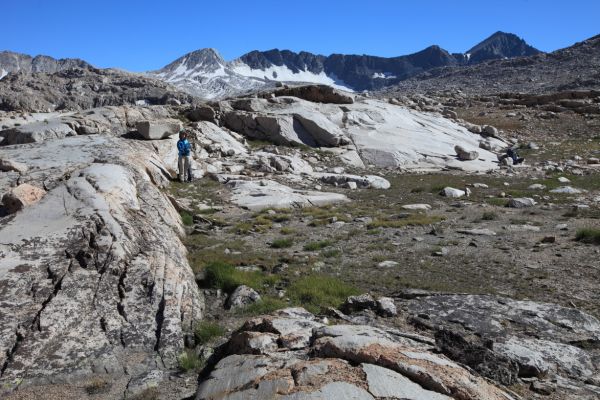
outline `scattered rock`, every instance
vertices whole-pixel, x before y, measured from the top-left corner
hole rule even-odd
[[[439,193],[443,196],[453,198],[458,198],[462,197],[466,195],[465,191],[449,187],[446,187]]]
[[[568,178],[564,177],[559,177],[558,180],[560,183],[569,183],[571,182]]]
[[[348,314],[369,309],[370,310],[377,310],[378,305],[374,298],[369,294],[361,294],[363,295],[352,296],[348,297],[345,302],[341,307],[341,311]]]
[[[456,145],[454,148],[457,154],[459,159],[463,161],[469,161],[477,159],[479,157],[479,153],[476,151],[468,151],[464,148],[462,146]]]
[[[2,197],[2,202],[5,208],[8,213],[14,213],[38,202],[46,195],[46,191],[40,188],[25,183],[13,188]]]
[[[528,187],[529,190],[542,190],[546,189],[546,186],[541,184],[533,184]]]
[[[225,306],[229,309],[234,309],[243,307],[261,300],[260,295],[253,289],[249,287],[244,285],[239,285],[228,298]]]
[[[534,199],[530,198],[511,198],[509,201],[508,206],[512,208],[526,208],[535,206],[537,204]]]
[[[385,317],[392,317],[397,315],[397,309],[393,299],[388,297],[381,297],[376,300],[377,306],[377,313]]]
[[[387,260],[388,261],[383,261],[377,264],[378,267],[381,268],[393,268],[398,266],[399,264],[398,262]]]
[[[582,193],[582,190],[574,188],[570,186],[565,186],[558,188],[549,191],[552,193],[572,194],[578,194]]]
[[[27,172],[29,168],[25,164],[8,159],[0,159],[0,171],[8,172],[12,171],[17,172],[23,174]]]
[[[408,210],[427,211],[432,209],[432,207],[428,204],[406,204],[408,205],[403,205],[401,208]]]
[[[496,234],[497,233],[489,229],[460,229],[456,231],[458,232],[456,233],[468,234],[466,235],[486,236],[495,236]]]

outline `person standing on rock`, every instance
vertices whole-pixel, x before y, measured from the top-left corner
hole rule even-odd
[[[179,139],[177,143],[178,155],[178,177],[180,182],[184,182],[185,179],[188,183],[192,181],[191,164],[191,145],[187,138],[188,136],[187,132],[183,130],[179,134]]]

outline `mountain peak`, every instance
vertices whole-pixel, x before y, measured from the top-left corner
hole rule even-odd
[[[475,63],[490,59],[498,59],[525,56],[529,56],[541,53],[541,52],[528,44],[521,38],[514,34],[498,31],[466,52],[470,55],[469,62]]]

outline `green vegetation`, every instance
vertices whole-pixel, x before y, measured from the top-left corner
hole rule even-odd
[[[280,233],[284,235],[292,235],[297,233],[298,232],[294,229],[289,227],[283,227],[282,229],[281,227]]]
[[[336,278],[325,275],[316,274],[303,277],[292,283],[288,289],[288,296],[294,304],[298,304],[303,306],[308,310],[315,313],[319,312],[321,308],[332,307],[339,307],[345,300],[349,296],[359,294],[359,290],[354,287],[347,284]]]
[[[221,289],[227,292],[231,292],[241,285],[245,285],[257,290],[261,290],[266,285],[271,286],[279,280],[276,276],[268,275],[260,271],[244,271],[236,269],[234,266],[220,262],[214,262],[209,264],[205,268],[205,274],[204,283],[208,287]]]
[[[193,216],[189,213],[185,211],[181,211],[180,214],[182,222],[185,226],[192,226],[194,222],[193,221]]]
[[[270,245],[271,248],[278,249],[288,248],[292,246],[293,246],[294,240],[290,238],[282,238],[278,239],[275,239]]]
[[[328,240],[324,240],[322,241],[312,242],[305,245],[303,249],[306,251],[315,251],[323,249],[332,245],[333,243],[332,241]]]
[[[237,310],[236,313],[241,316],[252,316],[268,314],[276,310],[288,307],[289,305],[288,303],[278,298],[266,296],[264,296],[261,300],[257,302],[244,307]]]
[[[190,349],[186,349],[178,358],[179,368],[183,371],[188,372],[195,371],[199,371],[203,368],[205,364],[205,360],[201,357],[197,355],[194,351]]]
[[[441,216],[421,214],[420,212],[415,214],[411,214],[407,217],[398,219],[398,218],[383,217],[377,218],[366,227],[370,230],[377,228],[400,228],[408,226],[431,225],[443,221],[445,218]]]
[[[225,334],[225,329],[217,323],[209,321],[201,321],[196,327],[194,334],[197,344],[205,344]]]
[[[326,258],[331,258],[338,257],[342,255],[342,251],[338,249],[329,249],[322,252],[322,256]]]
[[[600,229],[596,228],[581,228],[576,233],[576,240],[585,243],[600,245]]]
[[[492,211],[487,211],[485,212],[484,212],[481,218],[481,220],[487,221],[496,220],[498,219],[498,214]]]
[[[489,204],[492,205],[502,207],[507,207],[509,202],[509,199],[503,198],[489,198],[484,200]]]

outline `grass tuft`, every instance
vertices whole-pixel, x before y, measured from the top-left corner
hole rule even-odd
[[[292,283],[288,289],[287,294],[294,304],[302,305],[308,310],[314,313],[319,312],[321,308],[332,307],[338,307],[345,301],[348,296],[359,294],[359,290],[352,286],[347,284],[336,278],[324,275],[311,275],[303,277]]]
[[[274,284],[278,281],[278,277],[271,275],[267,275],[260,271],[242,271],[237,269],[231,265],[220,262],[213,262],[205,266],[205,275],[204,282],[206,286],[213,288],[221,289],[228,293],[231,292],[241,285],[245,285],[257,290],[263,289],[266,285],[270,286]]]
[[[178,361],[179,367],[182,371],[188,372],[195,371],[200,371],[205,365],[205,360],[194,352],[193,350],[187,349],[178,357]]]
[[[303,249],[306,251],[315,251],[323,249],[332,245],[334,243],[329,240],[324,240],[322,241],[312,242],[305,245]]]
[[[600,245],[600,229],[596,228],[581,228],[576,233],[576,240],[585,243]]]
[[[194,332],[196,341],[199,344],[205,344],[225,334],[225,329],[217,323],[209,321],[201,321],[196,327]]]
[[[181,211],[180,214],[182,222],[185,226],[191,226],[194,224],[193,220],[193,216],[189,213],[185,211]]]
[[[235,313],[241,316],[252,316],[263,315],[271,313],[274,311],[288,307],[290,305],[285,301],[278,298],[265,296],[259,301],[238,309]]]
[[[292,246],[293,246],[294,242],[293,239],[289,238],[282,238],[274,240],[271,244],[270,247],[276,249],[288,248]]]

